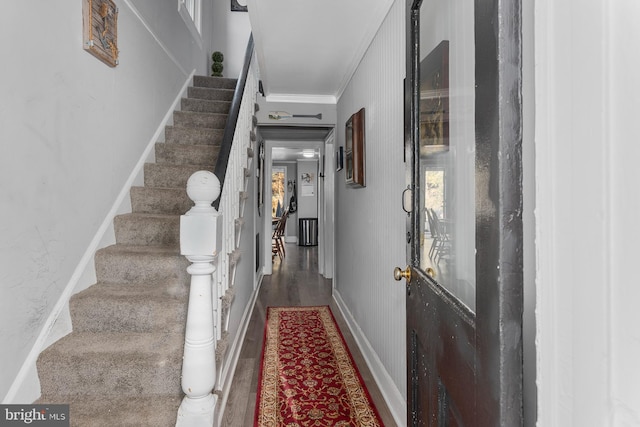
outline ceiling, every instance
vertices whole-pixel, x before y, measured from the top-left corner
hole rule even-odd
[[[247,4],[264,91],[267,102],[299,102],[336,104],[390,8],[394,0],[247,0]]]

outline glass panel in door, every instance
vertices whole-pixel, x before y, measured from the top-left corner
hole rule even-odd
[[[419,197],[421,233],[420,246],[420,267],[424,272],[432,268],[434,280],[472,310],[475,310],[475,247],[476,241],[475,180],[475,85],[474,2],[470,0],[423,0],[420,13],[420,90],[419,113],[420,139],[419,162],[420,172]]]

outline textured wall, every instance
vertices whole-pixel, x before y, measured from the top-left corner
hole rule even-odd
[[[396,1],[338,103],[338,124],[336,134],[336,147],[345,145],[344,124],[350,115],[365,107],[366,161],[366,188],[350,188],[345,185],[345,170],[335,176],[336,242],[336,268],[334,280],[336,290],[370,348],[370,361],[376,363],[381,386],[391,407],[404,419],[402,399],[406,399],[405,324],[405,288],[403,283],[393,281],[394,266],[405,266],[405,215],[401,206],[401,194],[405,186],[405,165],[403,159],[403,81],[405,74],[405,24],[404,1]]]
[[[208,46],[198,49],[177,10],[177,0],[118,2],[120,66],[110,68],[82,49],[82,1],[37,3],[13,2],[0,17],[0,48],[4,54],[0,92],[0,199],[2,203],[0,222],[0,398],[4,398],[39,336],[64,290],[74,286],[80,262],[141,156],[189,75],[195,69],[205,73]],[[212,13],[206,0],[204,13]],[[204,38],[211,40],[209,29]]]

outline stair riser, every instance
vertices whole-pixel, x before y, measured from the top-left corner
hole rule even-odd
[[[180,230],[179,221],[179,216],[167,217],[147,217],[139,216],[124,215],[114,218],[114,224],[116,240],[116,244],[133,245],[148,245],[152,246],[163,245],[179,247],[179,240]]]
[[[187,144],[212,145],[220,145],[222,141],[224,130],[220,129],[204,129],[177,127],[167,126],[165,130],[165,139],[166,143]]]
[[[228,89],[211,88],[199,87],[188,87],[188,97],[195,99],[201,99],[223,101],[232,101],[234,93],[234,90]]]
[[[194,99],[183,98],[181,101],[181,109],[184,111],[188,111],[210,113],[217,113],[228,114],[230,107],[230,102],[222,101],[213,101]]]
[[[182,283],[189,284],[190,276],[185,270],[190,264],[184,256],[178,254],[174,255],[159,255],[135,253],[98,251],[95,256],[96,274],[98,282],[115,283],[152,283],[156,281],[176,280]]]
[[[219,146],[201,145],[186,145],[180,144],[158,143],[155,148],[156,163],[178,164],[199,165],[208,170],[212,170],[215,165],[219,151]]]
[[[223,78],[219,77],[203,76],[194,76],[193,81],[193,86],[200,87],[220,88],[231,89],[235,89],[237,83],[237,79]]]
[[[38,365],[43,395],[89,395],[126,396],[179,394],[181,390],[180,384],[182,352],[175,351],[167,358],[151,357],[145,353],[112,354],[104,353],[69,354],[60,352],[47,354],[39,360]],[[73,369],[66,369],[62,367],[73,367]]]
[[[156,162],[144,166],[144,187],[132,187],[130,193],[133,214],[118,215],[114,220],[116,244],[95,252],[96,284],[73,296],[69,302],[73,332],[51,345],[40,354],[37,363],[42,393],[47,402],[72,403],[72,426],[104,425],[123,426],[175,426],[176,409],[183,394],[180,385],[190,277],[186,270],[190,263],[179,251],[179,216],[187,212],[194,204],[186,195],[186,181],[196,171],[214,169],[236,83],[235,79],[195,76],[187,98],[181,100],[181,111],[174,111],[173,125],[165,128],[165,143],[156,144]],[[221,357],[228,345],[228,337],[218,344],[217,357]],[[167,404],[158,409],[158,398]],[[149,405],[145,399],[153,401],[156,406]]]
[[[90,295],[71,299],[70,306],[73,328],[76,332],[158,332],[183,333],[185,328],[187,309],[186,299],[182,301],[157,298],[142,302],[139,298],[128,298],[121,296],[108,297],[101,295]]]
[[[215,129],[224,129],[228,115],[220,113],[201,113],[185,111],[175,111],[173,114],[173,125],[176,127],[193,127]]]
[[[188,198],[186,191],[186,187],[173,189],[169,188],[137,187],[131,187],[130,195],[132,206],[132,212],[137,213],[145,213],[174,214],[181,215],[185,213],[193,206],[193,202]]]
[[[154,187],[186,188],[186,184],[189,177],[195,172],[204,169],[196,165],[182,166],[178,166],[162,164],[145,164],[144,169],[144,180],[145,186]]]

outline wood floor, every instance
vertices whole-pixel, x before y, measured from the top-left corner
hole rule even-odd
[[[385,426],[392,427],[396,425],[342,317],[331,296],[331,282],[318,274],[317,247],[301,247],[294,244],[286,244],[286,256],[282,262],[277,257],[273,264],[273,275],[265,276],[252,314],[237,366],[226,407],[222,425],[234,427],[253,427],[259,368],[266,314],[266,307],[271,306],[294,306],[329,305],[339,326]]]

